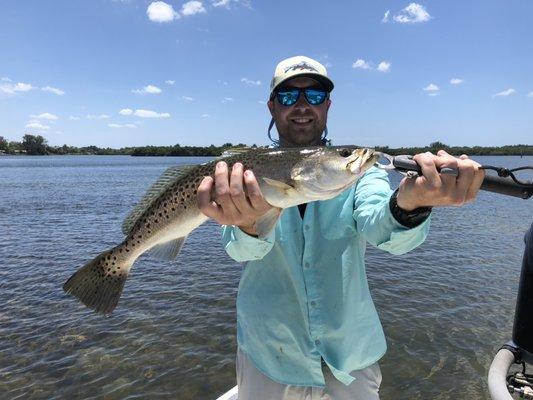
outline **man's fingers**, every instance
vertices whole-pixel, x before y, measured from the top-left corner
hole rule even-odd
[[[457,188],[456,205],[461,205],[468,200],[468,195],[469,189],[472,184],[475,172],[473,164],[469,161],[460,160],[459,169],[459,174],[457,178]]]
[[[456,175],[452,174],[443,173],[439,173],[442,184],[442,191],[448,198],[451,202],[456,203],[463,203],[466,192],[465,190],[461,194],[457,189],[458,180]],[[439,171],[445,168],[453,169],[458,171],[458,160],[454,157],[445,152],[446,151],[440,150],[438,154],[434,161],[436,166]]]
[[[209,175],[203,179],[198,188],[197,195],[197,204],[200,211],[210,218],[217,219],[222,215],[222,211],[215,202],[211,201],[211,191],[214,183],[213,179]]]
[[[232,170],[230,184],[230,191],[231,199],[235,205],[237,209],[241,214],[246,215],[253,213],[253,209],[252,206],[246,197],[246,195],[243,189],[243,165],[240,163],[234,163]]]
[[[469,202],[473,201],[476,197],[479,190],[483,182],[485,175],[485,171],[479,167],[482,166],[478,163],[474,162],[474,175],[466,196],[466,201]]]
[[[251,170],[247,170],[244,174],[244,178],[245,184],[247,189],[248,197],[253,208],[258,211],[263,211],[271,207],[264,199],[262,194],[258,183],[255,176]]]
[[[217,163],[215,170],[215,199],[217,203],[223,207],[225,211],[229,211],[233,205],[230,196],[230,190],[227,164],[223,161]]]
[[[413,158],[420,166],[422,170],[422,174],[427,181],[430,186],[436,189],[441,187],[442,183],[436,168],[434,158],[436,157],[432,154],[428,152],[415,155]]]

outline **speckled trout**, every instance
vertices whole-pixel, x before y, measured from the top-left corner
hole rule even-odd
[[[146,251],[161,259],[174,260],[178,255],[188,235],[208,219],[197,207],[197,188],[205,176],[213,176],[218,159],[204,164],[185,167],[170,167],[148,191],[146,195],[124,221],[122,229],[126,237],[119,245],[102,253],[82,267],[70,277],[63,287],[66,292],[75,296],[87,306],[101,313],[110,313],[116,307],[126,279],[136,259]],[[377,160],[378,156],[372,149],[349,147],[322,147],[267,149],[255,150],[222,158],[230,169],[234,163],[241,162],[245,168],[253,171],[265,199],[273,208],[256,222],[258,237],[266,237],[275,226],[283,209],[312,201],[331,199],[355,183]]]

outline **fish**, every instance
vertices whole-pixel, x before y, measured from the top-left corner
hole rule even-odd
[[[83,266],[64,283],[63,288],[66,293],[74,296],[88,307],[100,313],[110,314],[117,305],[129,273],[136,259],[146,252],[160,259],[175,260],[189,234],[208,219],[197,207],[197,189],[205,176],[214,176],[215,164],[222,159],[230,167],[237,162],[243,163],[243,168],[253,170],[265,200],[273,207],[256,222],[256,229],[259,237],[264,239],[274,228],[284,209],[308,202],[333,198],[354,184],[379,158],[378,153],[371,149],[352,146],[320,147],[257,149],[214,160],[203,164],[184,167],[178,166],[171,167],[153,184],[144,197],[123,222],[122,231],[126,236],[122,243],[100,254]]]

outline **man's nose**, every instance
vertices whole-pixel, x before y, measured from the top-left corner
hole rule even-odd
[[[297,102],[295,103],[294,107],[300,111],[304,111],[310,108],[310,106],[305,97],[304,93],[302,92],[299,97]]]

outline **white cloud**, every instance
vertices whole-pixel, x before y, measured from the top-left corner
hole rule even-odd
[[[377,70],[381,72],[389,72],[390,70],[391,63],[386,61],[383,61],[378,65]]]
[[[108,124],[108,127],[115,128],[136,128],[138,127],[134,124],[123,124],[112,123]]]
[[[169,118],[171,114],[167,113],[160,113],[150,110],[137,109],[134,113],[134,115],[139,117],[142,118]]]
[[[185,16],[188,16],[206,12],[206,10],[203,6],[202,1],[192,0],[182,5],[181,14]]]
[[[76,116],[69,116],[69,120],[79,120],[80,118]]]
[[[533,90],[531,93],[530,91],[527,95],[527,97],[533,97]]]
[[[8,83],[0,85],[0,92],[3,92],[9,94],[14,94],[17,92],[26,92],[31,90],[35,88],[31,85],[31,84],[18,82],[20,83],[14,84]]]
[[[231,7],[231,4],[240,5],[244,6],[245,7],[251,8],[251,1],[249,0],[212,0],[211,2],[214,7],[224,7],[228,9],[232,8]]]
[[[43,130],[47,130],[51,128],[50,127],[46,125],[44,125],[37,121],[29,121],[26,125],[25,127],[29,129]]]
[[[32,118],[39,119],[51,120],[50,121],[56,120],[59,118],[55,115],[47,112],[37,115],[33,115],[29,116]]]
[[[175,80],[166,80],[165,83],[169,85],[173,85],[175,84]]]
[[[517,93],[515,89],[511,88],[507,89],[498,93],[494,94],[493,97],[506,97],[514,94]]]
[[[204,113],[206,114],[202,114],[201,117],[204,118],[209,118],[210,116],[211,115]]]
[[[369,69],[371,69],[371,67],[369,63],[362,59],[358,59],[352,64],[352,68]]]
[[[439,92],[432,92],[427,95],[434,97],[432,96],[438,96],[439,94]]]
[[[179,19],[180,15],[174,10],[172,6],[162,1],[156,1],[151,3],[148,7],[146,12],[148,17],[151,21],[160,23],[169,22],[173,21],[175,19]]]
[[[392,17],[394,21],[400,23],[416,23],[427,22],[432,18],[423,6],[419,4],[415,3],[411,3]]]
[[[458,78],[453,78],[450,80],[450,84],[454,85],[458,85],[464,82],[464,79]]]
[[[264,105],[268,104],[267,103],[266,101],[262,100],[258,100],[258,103]]]
[[[249,85],[254,85],[258,86],[261,85],[261,81],[257,80],[256,81],[252,80],[249,79],[244,77],[245,78],[241,78],[241,82],[242,82]]]
[[[98,115],[88,114],[86,117],[87,119],[94,120],[109,119],[110,117],[106,114],[102,114]]]
[[[11,79],[7,77],[2,77],[1,76],[0,81],[8,82],[11,82]]]
[[[186,101],[187,101],[191,102],[195,100],[191,97],[187,96],[182,96],[181,98]]]
[[[158,87],[153,85],[148,85],[141,89],[138,89],[132,90],[132,93],[141,94],[159,94],[163,91]]]
[[[233,102],[234,100],[234,98],[228,97],[224,97],[221,102],[224,103]]]
[[[440,90],[439,86],[436,85],[432,83],[430,84],[424,88],[422,89],[425,91],[433,92],[438,91]]]
[[[57,95],[64,95],[65,93],[63,90],[56,88],[48,86],[44,87],[42,87],[41,90],[44,91],[53,93]]]
[[[382,19],[383,24],[384,23],[387,23],[389,20],[390,10],[387,10],[384,15]]]
[[[133,110],[128,108],[124,108],[119,111],[119,114],[122,115],[127,116],[133,114]]]

